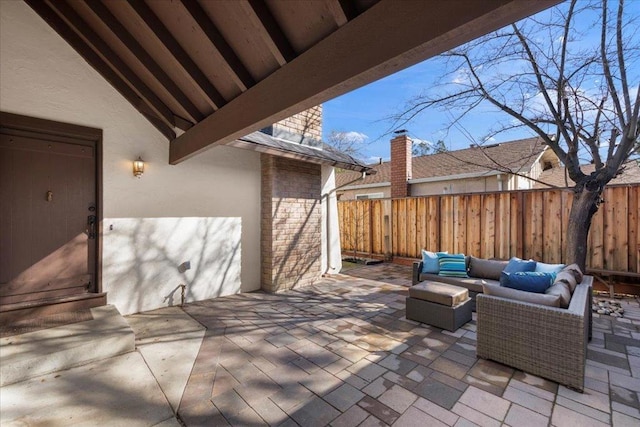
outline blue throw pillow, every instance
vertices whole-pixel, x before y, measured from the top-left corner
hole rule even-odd
[[[466,278],[468,277],[466,267],[465,254],[446,254],[438,253],[439,269],[439,275],[445,277],[461,277]]]
[[[506,283],[510,274],[518,272],[534,272],[536,267],[537,262],[532,260],[526,261],[516,257],[512,257],[503,271],[500,278],[500,286],[507,286]]]
[[[537,272],[558,273],[566,266],[563,264],[548,264],[540,262],[536,262],[536,266],[534,271]]]
[[[426,273],[437,274],[439,273],[439,267],[438,254],[448,254],[448,252],[433,252],[422,250],[422,258],[423,264],[422,273]]]
[[[528,292],[543,293],[552,285],[555,278],[555,273],[535,272],[515,272],[513,273],[506,273],[508,279],[504,286],[510,288]]]

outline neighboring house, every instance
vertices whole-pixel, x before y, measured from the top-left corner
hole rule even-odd
[[[543,171],[558,166],[557,156],[538,138],[533,138],[487,145],[417,157],[411,157],[412,140],[407,135],[400,135],[391,140],[391,161],[370,166],[373,172],[363,178],[356,173],[348,171],[339,172],[336,176],[337,193],[340,200],[416,196],[530,189]]]
[[[535,183],[534,188],[542,188],[557,187],[562,188],[569,187],[573,187],[575,184],[568,175],[564,166],[560,166],[547,170],[543,171],[539,178],[539,182]],[[607,185],[613,185],[636,184],[640,183],[640,165],[635,159],[627,162],[622,171],[612,180]],[[582,173],[589,174],[595,171],[595,164],[581,165]]]

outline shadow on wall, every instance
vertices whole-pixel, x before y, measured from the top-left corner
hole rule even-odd
[[[241,281],[241,244],[242,222],[240,217],[207,217],[203,218],[121,218],[104,220],[102,279],[103,289],[107,294],[107,302],[116,306],[122,314],[129,314],[161,307],[181,304],[180,285],[185,284],[185,302],[191,302],[240,292]]]
[[[275,230],[296,230],[286,237],[284,249],[277,250],[273,255],[274,269],[275,274],[273,280],[276,288],[280,290],[293,288],[297,286],[301,280],[313,273],[313,279],[319,278],[321,273],[321,219],[320,200],[314,199],[297,199],[293,202],[289,199],[280,198],[277,202],[273,213]],[[282,234],[277,234],[275,238],[281,238]],[[292,212],[292,205],[295,206]]]

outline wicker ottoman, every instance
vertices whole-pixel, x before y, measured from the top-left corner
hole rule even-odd
[[[409,295],[406,299],[406,318],[412,320],[427,324],[451,331],[454,331],[472,319],[472,301],[468,295],[468,289],[439,282],[429,281],[425,281],[413,286],[409,289]]]

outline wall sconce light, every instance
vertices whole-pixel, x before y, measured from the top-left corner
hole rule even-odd
[[[133,162],[133,175],[138,178],[139,178],[143,175],[144,171],[144,161],[140,158],[142,157],[138,157],[138,159]]]

